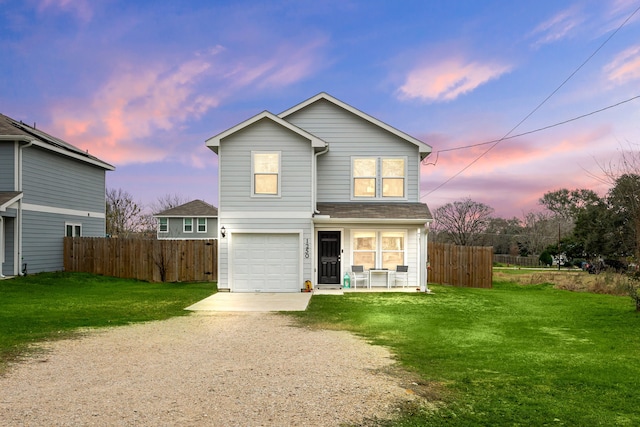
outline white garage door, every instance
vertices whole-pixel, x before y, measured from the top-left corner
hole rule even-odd
[[[299,253],[299,234],[286,234],[234,233],[232,237],[232,266],[231,289],[235,292],[299,292],[302,287],[299,276]]]

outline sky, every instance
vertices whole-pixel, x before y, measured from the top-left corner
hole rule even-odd
[[[609,187],[599,179],[603,166],[617,161],[621,151],[640,143],[640,93],[640,0],[482,0],[393,0],[237,1],[87,0],[0,0],[0,113],[36,126],[114,165],[117,170],[107,173],[107,188],[127,190],[140,204],[149,205],[172,193],[186,200],[201,199],[218,206],[217,156],[205,146],[205,140],[265,110],[277,114],[323,91],[362,111],[431,145],[434,152],[421,164],[421,200],[433,209],[466,198],[492,206],[497,217],[510,218],[541,210],[538,200],[544,193],[562,188],[589,188],[604,196]]]

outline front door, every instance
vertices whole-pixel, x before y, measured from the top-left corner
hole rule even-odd
[[[341,231],[318,231],[318,244],[319,248],[318,252],[319,256],[318,263],[318,284],[340,284],[340,270],[341,250],[340,246],[341,240]]]

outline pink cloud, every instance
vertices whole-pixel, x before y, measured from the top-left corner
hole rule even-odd
[[[561,12],[544,22],[540,24],[531,32],[530,36],[536,38],[534,45],[535,48],[545,44],[549,44],[568,37],[577,26],[583,22],[583,18],[577,16],[577,11],[575,7],[572,7]]]
[[[448,58],[441,61],[420,66],[409,72],[404,83],[399,89],[400,98],[408,99],[417,98],[428,101],[447,101],[469,92],[511,70],[511,66],[497,63],[484,63],[469,61],[459,58]]]
[[[53,109],[53,121],[63,137],[87,147],[91,153],[107,161],[115,163],[145,162],[161,160],[168,153],[168,148],[156,145],[150,146],[141,141],[157,131],[169,131],[190,119],[199,117],[209,109],[218,105],[218,99],[212,96],[199,95],[194,84],[210,69],[211,64],[198,58],[173,68],[157,66],[141,70],[130,67],[122,68],[94,95],[90,105],[68,103]]]
[[[640,79],[640,44],[629,48],[617,55],[604,69],[608,79],[613,83],[619,85]]]

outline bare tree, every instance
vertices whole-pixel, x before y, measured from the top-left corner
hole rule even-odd
[[[177,194],[165,194],[164,196],[160,196],[155,202],[150,205],[151,212],[155,214],[184,204],[188,202],[189,200],[182,196]]]
[[[132,233],[137,232],[140,228],[141,221],[143,216],[141,205],[134,201],[133,196],[125,190],[119,189],[107,189],[106,194],[106,230],[108,235],[121,237],[125,238],[130,237]]]
[[[489,206],[479,202],[478,203],[468,198],[458,201],[441,206],[434,211],[434,227],[439,236],[439,240],[449,241],[457,245],[470,246],[478,243],[480,238],[480,234],[485,231],[491,219],[494,209]]]

